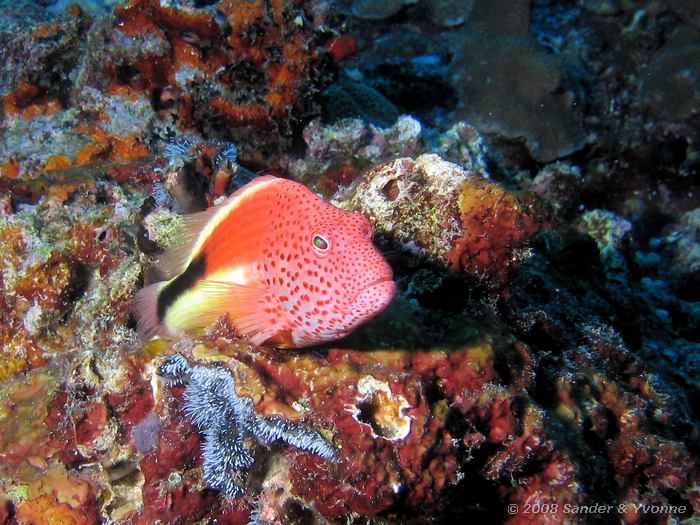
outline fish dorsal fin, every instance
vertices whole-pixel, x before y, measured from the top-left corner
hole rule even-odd
[[[265,294],[269,291],[265,288],[261,288],[239,284],[227,281],[220,281],[205,279],[197,285],[205,299],[207,307],[206,311],[198,315],[207,325],[227,313],[233,323],[237,333],[248,338],[253,344],[260,345],[280,331],[281,326],[273,324],[263,311],[266,305]]]
[[[186,268],[191,259],[192,251],[203,228],[219,210],[220,206],[226,202],[226,201],[216,206],[211,207],[206,210],[182,216],[183,228],[177,243],[166,250],[159,258],[156,264],[157,270],[164,280],[168,280],[172,279],[183,272]]]
[[[182,217],[184,225],[179,241],[162,254],[157,263],[157,270],[164,280],[170,280],[183,272],[192,258],[194,249],[201,233],[213,217],[232,202],[257,185],[276,179],[269,175],[259,177],[237,190],[222,202],[203,211],[186,215]]]

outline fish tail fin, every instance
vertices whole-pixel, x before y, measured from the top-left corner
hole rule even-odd
[[[158,282],[145,287],[137,292],[132,303],[132,311],[136,319],[138,332],[140,336],[143,340],[147,340],[156,335],[167,335],[167,331],[163,325],[158,313],[158,294],[164,282]]]

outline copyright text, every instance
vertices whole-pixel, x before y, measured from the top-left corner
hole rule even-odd
[[[640,503],[630,503],[614,505],[599,504],[583,505],[577,505],[566,503],[562,505],[558,504],[526,504],[522,505],[512,504],[508,505],[507,510],[510,515],[521,513],[526,514],[553,514],[553,513],[598,515],[605,514],[625,514],[629,513],[654,515],[655,514],[670,514],[683,515],[688,511],[688,507],[684,505],[656,505]]]

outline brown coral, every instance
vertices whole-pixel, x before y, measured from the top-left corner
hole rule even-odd
[[[684,120],[700,112],[700,30],[692,27],[681,27],[673,33],[666,44],[659,50],[641,76],[639,90],[642,103],[647,106],[652,113],[659,118],[673,121]]]
[[[572,91],[567,89],[561,61],[540,47],[528,33],[529,1],[499,2],[477,1],[471,11],[469,20],[470,30],[463,40],[452,65],[454,87],[462,94],[462,105],[457,110],[459,117],[472,122],[481,132],[516,141],[523,140],[532,158],[541,162],[547,162],[570,154],[582,148],[587,143],[577,102]]]

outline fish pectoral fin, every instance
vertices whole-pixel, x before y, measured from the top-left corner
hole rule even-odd
[[[207,323],[213,322],[225,314],[228,314],[238,334],[245,336],[255,345],[260,345],[280,331],[278,326],[274,325],[264,312],[267,289],[224,281],[219,281],[206,279],[197,283],[206,301],[206,311],[201,313],[200,317]]]

